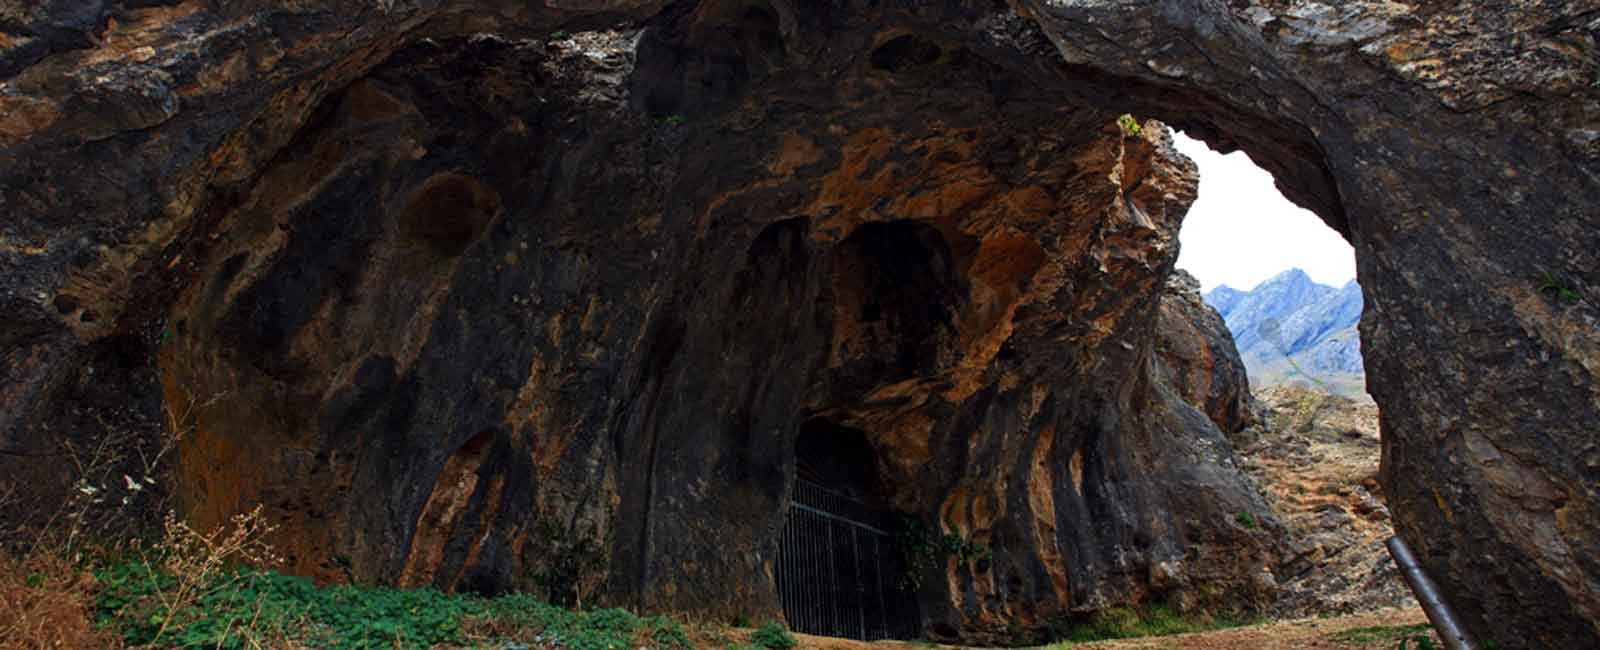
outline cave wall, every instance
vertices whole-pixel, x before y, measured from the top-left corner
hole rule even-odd
[[[773,158],[775,122],[841,110],[842,135],[815,124],[798,136],[841,160],[861,127],[898,128],[858,145],[906,144],[1032,99],[1027,117],[980,134],[996,153],[967,153],[1005,179],[1030,144],[1064,138],[1059,150],[1078,152],[1119,111],[1160,117],[1224,149],[1240,147],[1277,176],[1281,189],[1352,239],[1366,296],[1362,333],[1373,393],[1383,410],[1385,485],[1398,526],[1480,635],[1508,647],[1582,647],[1597,640],[1595,476],[1597,259],[1596,12],[1592,2],[1316,3],[1293,0],[884,5],[685,3],[627,1],[216,3],[59,3],[6,8],[0,45],[0,309],[0,431],[7,473],[44,494],[61,476],[60,441],[155,436],[193,401],[193,378],[228,387],[237,405],[215,423],[257,426],[263,440],[233,439],[201,424],[182,458],[180,497],[198,513],[219,513],[229,501],[259,495],[290,513],[310,554],[355,544],[373,555],[335,557],[321,572],[438,582],[505,575],[510,531],[428,550],[408,530],[444,531],[520,508],[559,514],[538,539],[605,539],[544,576],[574,593],[623,588],[573,585],[605,556],[664,607],[698,598],[651,591],[650,557],[687,557],[650,527],[700,514],[695,498],[666,494],[647,513],[626,512],[627,532],[601,524],[608,494],[654,493],[651,471],[609,476],[594,467],[664,467],[674,490],[681,461],[751,431],[794,428],[783,408],[859,411],[860,427],[891,441],[915,437],[871,426],[880,407],[824,400],[808,382],[844,359],[815,359],[807,340],[878,336],[826,315],[822,262],[846,264],[843,242],[862,222],[897,220],[913,207],[859,209],[903,186],[836,183],[845,218],[775,194],[828,194],[818,177],[739,192],[725,183]],[[513,49],[541,47],[519,39],[621,23],[650,26],[636,61],[557,92],[530,91],[566,121],[515,132],[511,107],[475,117],[478,134],[435,132],[442,98],[420,99],[381,70],[406,68],[401,51],[484,31]],[[804,340],[772,356],[756,340],[734,341],[726,365],[774,363],[781,386],[755,387],[710,373],[703,390],[690,390],[722,328],[733,295],[803,307],[785,326]],[[1077,393],[1052,402],[1096,405],[1066,418],[1124,441],[1182,419],[1124,408],[1164,389],[1122,363],[1113,389],[1087,369],[1054,370]],[[739,293],[730,276],[670,281],[682,268],[727,269],[775,219],[799,218],[811,247],[773,243],[807,273],[770,272],[810,284]],[[964,86],[959,102],[871,83],[863,67],[902,77],[930,64],[949,71],[948,52],[966,52],[1010,72]],[[299,477],[346,467],[311,494],[245,494],[272,479],[243,472],[234,487],[192,481],[240,453],[299,459],[270,466]],[[1092,308],[1073,319],[1117,325],[1109,337],[1141,337],[1131,294],[1160,286],[1061,280],[1072,301],[1131,316],[1103,321]],[[974,324],[928,331],[929,344],[894,348],[962,387]],[[597,248],[544,251],[537,264],[509,246],[520,216],[540,225],[529,249],[611,233]],[[955,407],[969,423],[1021,412],[981,389]],[[574,357],[533,340],[598,327],[613,329]],[[736,479],[751,503],[717,505],[731,513],[770,509],[771,481]],[[520,106],[533,82],[499,77],[475,90]],[[731,414],[734,394],[763,416],[737,426],[687,409]],[[887,382],[899,357],[844,363]],[[358,501],[361,521],[334,527],[323,509]],[[356,490],[409,473],[441,476],[377,493]],[[523,435],[505,423],[541,418],[562,435]],[[642,204],[661,214],[661,225],[627,230]],[[443,205],[466,207],[467,223],[435,223]],[[465,80],[485,61],[437,60]],[[530,395],[561,395],[517,402],[526,378],[554,382]],[[514,303],[556,325],[529,332]],[[1051,260],[1079,258],[1029,232]],[[1114,347],[1048,353],[1117,359]],[[799,140],[780,177],[812,155]],[[586,208],[557,220],[547,214],[577,189],[565,201]],[[946,224],[939,229],[955,261],[962,243]],[[1108,501],[1174,507],[1146,494]],[[730,205],[762,216],[712,220]],[[773,468],[762,446],[742,467]],[[742,223],[743,234],[708,234],[716,224]],[[605,288],[600,263],[622,268]],[[590,308],[583,295],[620,296]],[[1144,356],[1149,338],[1123,340]],[[561,367],[533,372],[534,358]]]
[[[1215,428],[1152,378],[1155,295],[1176,254],[1175,229],[1195,190],[1194,168],[1175,154],[1155,122],[1147,136],[1128,138],[1099,114],[1039,102],[1011,72],[968,50],[947,51],[924,37],[889,36],[845,73],[747,81],[739,104],[680,91],[682,63],[632,69],[629,39],[617,33],[547,45],[483,39],[405,49],[335,98],[213,230],[216,237],[168,319],[175,333],[159,353],[166,401],[203,403],[178,462],[182,509],[207,524],[262,502],[283,530],[278,541],[296,571],[320,577],[485,590],[529,589],[567,603],[603,601],[724,618],[773,616],[778,610],[771,578],[801,424],[816,414],[867,433],[891,507],[994,551],[984,561],[944,562],[923,593],[932,631],[945,637],[1030,640],[1052,623],[1108,605],[1161,597],[1190,605],[1257,607],[1270,598],[1271,536],[1237,526],[1236,512],[1268,513],[1235,471]],[[686,13],[641,51],[677,49],[702,16]],[[719,34],[731,52],[768,41],[758,30],[753,40]]]

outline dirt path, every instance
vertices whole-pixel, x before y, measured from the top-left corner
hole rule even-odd
[[[1293,650],[1315,649],[1338,650],[1394,650],[1402,640],[1418,633],[1416,626],[1427,623],[1420,609],[1398,609],[1336,618],[1316,618],[1276,622],[1240,628],[1170,636],[1076,644],[1069,646],[1074,650]],[[958,647],[910,642],[864,642],[806,635],[795,635],[802,649],[823,650],[927,650]],[[1067,646],[1052,646],[1051,650]]]
[[[1417,629],[1379,631],[1365,628],[1395,628],[1425,624],[1426,618],[1419,609],[1385,611],[1337,618],[1317,618],[1275,622],[1256,626],[1155,638],[1135,639],[1072,645],[1073,649],[1116,650],[1295,650],[1320,648],[1331,650],[1391,650],[1397,647],[1402,639],[1418,633]]]

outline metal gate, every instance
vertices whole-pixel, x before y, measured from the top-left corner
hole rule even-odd
[[[866,640],[915,638],[919,635],[920,619],[914,594],[903,588],[904,564],[890,531],[894,521],[885,513],[874,512],[861,501],[797,478],[789,514],[782,532],[775,577],[784,613],[792,629],[804,633]]]

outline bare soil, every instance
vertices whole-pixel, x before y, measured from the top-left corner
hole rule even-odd
[[[1069,648],[1089,650],[1294,650],[1315,649],[1338,650],[1393,650],[1401,641],[1418,633],[1414,626],[1425,624],[1427,620],[1419,608],[1385,610],[1335,618],[1310,618],[1275,622],[1222,630],[1167,636],[1073,644]],[[960,647],[926,643],[894,641],[866,642],[797,634],[802,649],[829,650],[927,650]],[[1050,646],[1051,650],[1069,646]],[[1430,636],[1437,646],[1437,637]]]
[[[1335,618],[1314,618],[1275,622],[1261,625],[1156,638],[1132,639],[1072,645],[1073,649],[1116,650],[1296,650],[1321,648],[1331,650],[1391,650],[1415,631],[1395,629],[1380,631],[1365,628],[1402,628],[1427,623],[1420,608],[1388,610]],[[1340,634],[1360,629],[1367,633],[1346,636]],[[1438,639],[1430,637],[1436,645]]]

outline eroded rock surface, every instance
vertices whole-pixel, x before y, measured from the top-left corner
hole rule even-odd
[[[1236,433],[1256,421],[1252,410],[1249,380],[1231,334],[1220,314],[1202,300],[1199,282],[1185,271],[1177,270],[1168,278],[1161,298],[1157,327],[1160,333],[1157,348],[1163,378],[1179,392],[1187,402],[1202,410],[1224,433]]]
[[[885,476],[919,469],[888,501],[997,549],[987,564],[949,567],[926,611],[950,633],[991,639],[1002,619],[1036,627],[1042,617],[1185,587],[1159,560],[1184,556],[1187,576],[1240,577],[1258,543],[1212,516],[1254,506],[1207,435],[1207,419],[1151,374],[1154,314],[1187,184],[1154,142],[1103,129],[1120,112],[1162,118],[1222,148],[1244,147],[1287,192],[1349,237],[1358,251],[1368,380],[1384,416],[1384,484],[1397,525],[1479,634],[1506,647],[1588,647],[1600,640],[1600,540],[1593,427],[1600,421],[1600,237],[1592,210],[1600,202],[1596,2],[1033,1],[876,4],[594,1],[8,3],[0,13],[0,435],[8,475],[44,495],[66,475],[62,445],[186,429],[176,489],[185,509],[205,520],[257,499],[280,515],[299,570],[326,576],[464,586],[522,584],[710,613],[773,608],[765,578],[794,428],[817,416],[870,432]]]

